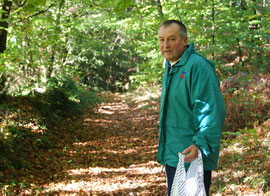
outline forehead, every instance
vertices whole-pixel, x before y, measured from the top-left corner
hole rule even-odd
[[[161,26],[158,32],[159,37],[163,37],[176,36],[180,36],[180,29],[178,25],[174,23],[170,25],[165,27],[166,26]]]

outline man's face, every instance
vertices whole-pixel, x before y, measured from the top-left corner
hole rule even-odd
[[[166,27],[162,26],[161,26],[158,33],[159,39],[159,47],[162,55],[165,59],[171,61],[169,62],[174,62],[178,60],[182,55],[186,49],[187,42],[187,38],[184,38],[180,37],[180,29],[178,25],[174,23]]]

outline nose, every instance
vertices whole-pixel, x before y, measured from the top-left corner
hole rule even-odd
[[[170,46],[169,42],[167,40],[164,42],[164,46],[165,48],[169,48]]]

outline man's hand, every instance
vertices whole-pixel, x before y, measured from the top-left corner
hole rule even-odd
[[[184,155],[188,153],[190,154],[186,155],[184,161],[187,162],[191,162],[197,158],[198,154],[198,150],[197,146],[193,145],[190,146],[183,151],[182,154]]]

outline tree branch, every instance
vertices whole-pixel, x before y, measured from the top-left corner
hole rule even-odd
[[[22,7],[27,3],[27,0],[23,1],[19,6],[19,3],[15,2],[13,2],[17,5],[15,6]]]
[[[28,19],[36,16],[46,12],[52,7],[56,4],[52,3],[47,9],[43,10],[40,11],[26,18]]]

